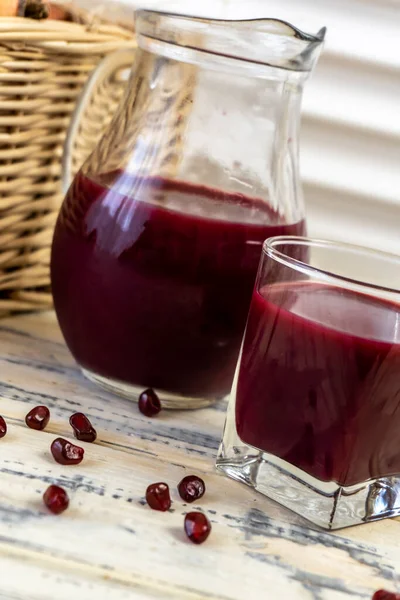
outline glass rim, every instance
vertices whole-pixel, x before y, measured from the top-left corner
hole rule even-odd
[[[254,23],[264,24],[271,23],[276,23],[284,26],[288,28],[294,36],[303,41],[317,43],[323,42],[325,38],[327,29],[323,27],[315,34],[308,33],[284,19],[276,17],[231,18],[199,16],[187,13],[178,13],[173,11],[169,11],[138,7],[135,11],[138,18],[147,15],[153,15],[176,18],[185,21],[198,21],[196,22],[236,25],[244,25]]]
[[[244,19],[229,19],[197,16],[138,7],[135,11],[135,24],[139,48],[147,50],[151,47],[155,53],[164,55],[186,62],[195,62],[199,55],[211,58],[215,61],[234,63],[238,68],[242,62],[249,68],[261,70],[259,76],[265,75],[264,69],[276,68],[293,74],[307,76],[313,69],[318,59],[326,34],[326,28],[322,27],[316,34],[306,33],[285,20],[270,17],[264,18],[260,17]]]
[[[331,270],[326,270],[313,266],[306,262],[289,256],[284,252],[276,248],[276,246],[287,244],[297,245],[312,247],[321,247],[333,249],[342,249],[348,252],[363,254],[389,261],[398,263],[400,268],[400,256],[387,252],[363,246],[340,241],[322,239],[303,236],[290,236],[282,235],[269,238],[264,241],[262,249],[263,254],[294,270],[309,274],[317,275],[326,280],[331,281],[349,283],[367,289],[396,294],[400,294],[400,288],[392,288],[376,284],[360,279],[352,278],[342,275]]]

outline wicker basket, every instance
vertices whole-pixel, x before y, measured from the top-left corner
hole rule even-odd
[[[132,33],[121,28],[102,23],[94,25],[49,20],[40,22],[21,18],[0,18],[0,317],[15,311],[39,310],[51,307],[52,303],[49,282],[49,256],[54,223],[62,200],[61,181],[62,171],[61,162],[65,136],[76,101],[90,74],[104,56],[122,48],[135,48],[135,42]],[[99,125],[99,129],[108,122],[123,91],[124,80],[115,76],[112,81],[114,88],[104,88],[104,102],[97,98],[103,112]],[[91,132],[91,143],[95,144],[101,130]]]

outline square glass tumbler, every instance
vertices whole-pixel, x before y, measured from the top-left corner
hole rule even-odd
[[[269,239],[265,242],[228,410],[224,433],[217,460],[217,468],[228,476],[245,483],[318,525],[330,530],[400,514],[400,258],[364,248],[333,242],[281,236]]]

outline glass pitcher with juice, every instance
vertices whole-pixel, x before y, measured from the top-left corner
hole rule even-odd
[[[227,396],[231,387],[263,242],[267,237],[305,234],[304,208],[298,169],[299,118],[303,85],[315,65],[322,46],[325,30],[310,36],[284,22],[275,20],[223,21],[202,19],[141,10],[137,13],[136,28],[139,47],[125,95],[114,118],[97,147],[74,178],[62,206],[54,234],[51,265],[53,293],[56,311],[66,342],[85,375],[106,388],[134,400],[144,388],[154,387],[166,408],[198,408]]]

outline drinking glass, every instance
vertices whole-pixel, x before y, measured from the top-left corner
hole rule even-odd
[[[337,242],[322,241],[293,236],[278,236],[265,242],[230,401],[224,433],[216,466],[226,474],[249,485],[318,525],[332,529],[400,514],[400,257]]]

